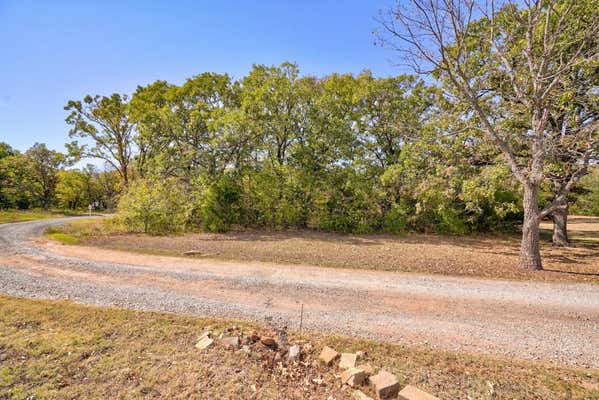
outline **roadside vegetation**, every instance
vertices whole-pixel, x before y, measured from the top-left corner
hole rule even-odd
[[[26,210],[6,209],[8,210],[0,210],[0,223],[20,222],[33,220],[50,218],[54,218],[73,215],[82,215],[74,211],[34,209]]]
[[[141,397],[146,398],[251,398],[258,391],[261,399],[277,399],[285,392],[285,398],[320,399],[333,395],[337,399],[351,399],[351,391],[341,388],[335,369],[305,367],[299,375],[291,368],[282,369],[268,357],[255,357],[242,351],[232,351],[216,346],[202,351],[193,347],[206,326],[219,333],[236,324],[246,335],[253,331],[264,331],[265,326],[243,322],[197,318],[155,313],[76,305],[72,303],[43,300],[30,300],[1,296],[0,304],[0,392],[12,399],[41,398],[56,399],[82,397],[97,398]],[[371,341],[303,332],[303,338],[313,346],[308,356],[314,359],[325,344],[342,351],[366,351],[365,361],[396,374],[402,386],[412,383],[436,395],[441,399],[468,398],[485,399],[599,399],[599,371],[505,358],[448,352],[429,348],[375,343]],[[291,341],[298,339],[298,332],[288,332]]]

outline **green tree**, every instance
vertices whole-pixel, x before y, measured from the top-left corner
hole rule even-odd
[[[185,197],[175,179],[170,179],[158,181],[147,179],[136,179],[121,197],[118,206],[118,217],[130,230],[153,234],[160,234],[179,231],[185,227],[186,217]]]
[[[391,10],[390,17],[382,22],[388,36],[383,36],[383,41],[402,53],[405,60],[421,73],[431,72],[444,83],[447,96],[464,104],[464,118],[472,123],[473,129],[481,129],[502,154],[506,164],[523,188],[523,217],[520,263],[524,269],[542,269],[539,239],[539,224],[541,219],[555,211],[586,170],[589,159],[596,153],[599,142],[595,123],[584,128],[587,134],[578,136],[576,148],[585,149],[569,164],[576,170],[556,195],[543,209],[539,209],[539,193],[541,185],[547,176],[548,151],[558,140],[549,127],[552,105],[560,100],[562,93],[560,87],[568,80],[575,77],[576,66],[592,64],[598,55],[596,36],[599,32],[597,1],[559,0],[547,1],[537,0],[526,2],[522,8],[511,2],[496,10],[492,3],[446,0],[435,2],[424,0],[409,0],[405,6],[400,4]]]
[[[86,179],[84,174],[77,170],[66,170],[57,172],[56,198],[59,207],[73,210],[83,208],[89,204],[86,198]]]
[[[31,172],[26,159],[22,154],[5,143],[0,143],[0,208],[10,208],[17,207],[22,209],[29,208],[33,201],[32,190]]]
[[[69,133],[69,137],[77,137],[85,139],[91,139],[92,143],[91,147],[85,144],[78,148],[76,141],[72,145],[72,152],[83,157],[91,157],[103,160],[113,167],[119,174],[125,187],[129,184],[131,171],[130,166],[134,149],[133,137],[135,132],[135,125],[130,121],[128,113],[128,96],[115,93],[110,96],[87,96],[81,101],[70,100],[64,109],[70,113],[65,120],[72,127]]]
[[[49,209],[55,199],[55,191],[58,180],[58,174],[61,168],[69,164],[69,161],[65,155],[56,151],[48,149],[45,144],[35,143],[32,147],[25,152],[26,164],[30,172],[30,176],[32,184],[31,187],[34,197],[45,210]]]

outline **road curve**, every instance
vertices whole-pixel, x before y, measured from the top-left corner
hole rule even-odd
[[[520,358],[539,359],[599,369],[599,287],[591,284],[518,282],[341,269],[279,264],[154,256],[76,246],[66,246],[43,242],[39,238],[47,227],[64,223],[77,218],[65,218],[0,225],[0,293],[33,298],[71,299],[79,303],[171,312],[183,314],[263,321],[267,319],[296,329],[299,322],[300,303],[304,305],[304,326],[309,329],[360,336],[404,344],[423,344],[445,349],[507,355]]]

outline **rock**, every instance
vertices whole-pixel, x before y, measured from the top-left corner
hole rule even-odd
[[[399,383],[396,376],[382,369],[379,373],[371,377],[370,376],[370,381],[373,386],[377,396],[380,399],[388,399],[397,397],[399,390]]]
[[[256,342],[260,340],[260,336],[254,330],[249,337],[249,338],[252,342]]]
[[[370,364],[366,363],[367,364],[361,364],[357,367],[363,370],[367,376],[373,375],[375,371],[374,367]]]
[[[428,393],[423,391],[416,387],[411,385],[408,385],[402,389],[399,393],[399,400],[438,400],[438,398]]]
[[[341,355],[333,349],[327,346],[325,346],[321,352],[318,359],[326,365],[329,366]]]
[[[205,337],[211,338],[212,336],[212,331],[208,330],[206,330],[198,337],[198,341]]]
[[[202,255],[202,252],[199,250],[190,250],[182,253],[183,255],[188,256],[198,255]]]
[[[371,397],[365,394],[361,391],[360,390],[356,390],[353,392],[353,396],[355,400],[373,400]]]
[[[202,350],[207,348],[211,346],[213,344],[214,340],[207,336],[203,336],[196,344],[195,347]]]
[[[273,337],[265,336],[260,339],[261,343],[266,346],[271,348],[276,349],[277,347],[277,343],[275,339]]]
[[[240,340],[238,336],[224,336],[221,340],[221,342],[225,348],[230,349],[235,349],[239,348],[240,344]]]
[[[339,368],[344,369],[352,368],[356,366],[357,359],[357,355],[353,353],[342,353],[340,357],[339,366]]]
[[[312,382],[318,385],[322,385],[323,383],[323,379],[321,378],[314,378],[313,377]]]
[[[240,351],[244,353],[249,354],[251,353],[251,350],[250,346],[247,345],[243,345]]]
[[[290,347],[288,351],[288,360],[291,361],[299,361],[300,357],[300,346],[298,345],[294,345]]]
[[[351,368],[345,370],[341,375],[342,384],[346,384],[354,388],[360,386],[364,384],[366,380],[366,375],[363,370],[353,367],[349,367]]]

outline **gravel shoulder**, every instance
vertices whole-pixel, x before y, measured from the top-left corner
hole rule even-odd
[[[271,320],[293,327],[298,326],[300,305],[304,304],[304,325],[307,329],[371,338],[394,343],[423,344],[446,349],[507,355],[519,358],[538,359],[599,369],[599,290],[596,285],[580,283],[554,283],[492,280],[295,265],[155,256],[86,247],[57,245],[38,239],[47,227],[78,219],[66,218],[0,225],[0,293],[23,297],[69,299],[86,304],[109,305],[135,309],[165,311],[183,314],[247,319],[256,321]]]

